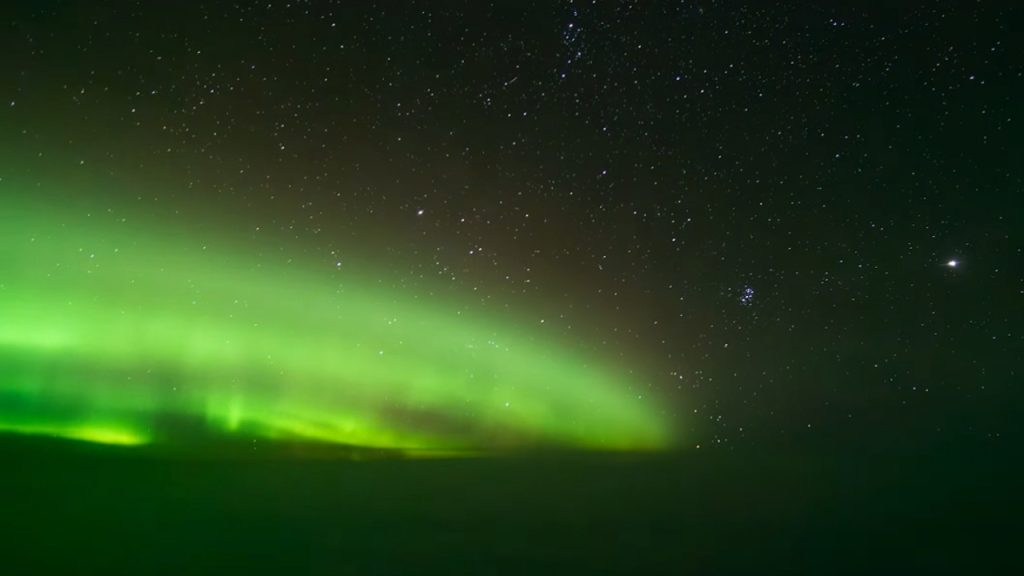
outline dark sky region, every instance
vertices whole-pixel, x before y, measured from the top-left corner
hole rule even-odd
[[[208,245],[226,247],[252,270],[301,261],[289,282],[325,284],[330,274],[355,269],[367,286],[469,317],[493,318],[496,334],[511,326],[529,342],[556,342],[562,353],[602,359],[629,376],[619,392],[639,399],[671,428],[672,446],[697,447],[959,437],[996,441],[1018,431],[1024,306],[1024,228],[1021,9],[1009,2],[314,2],[269,0],[261,2],[4,2],[0,10],[0,149],[1,207],[42,202],[45,221],[61,227],[76,214],[131,213],[179,240],[166,245],[171,276],[190,282],[187,262]],[[444,404],[442,419],[459,420],[461,407]],[[419,412],[403,424],[434,426]],[[138,256],[161,267],[162,251]],[[585,399],[586,383],[565,383]],[[466,417],[484,427],[489,416]]]

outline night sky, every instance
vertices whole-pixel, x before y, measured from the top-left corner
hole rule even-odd
[[[1018,407],[1024,294],[1021,104],[1020,11],[1005,3],[777,3],[749,6],[712,2],[105,2],[6,2],[1,10],[0,211],[0,359],[9,375],[0,386],[0,419],[8,430],[128,444],[188,437],[197,427],[249,436],[421,448],[559,445],[601,448],[692,448],[951,435],[994,440],[1014,432]]]
[[[3,574],[969,574],[1024,573],[1019,551],[1024,463],[1020,458],[1024,308],[1024,82],[1023,9],[1012,2],[518,2],[156,1],[7,0],[0,3],[0,553]]]

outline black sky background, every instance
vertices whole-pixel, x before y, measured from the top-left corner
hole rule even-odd
[[[693,445],[744,445],[854,438],[882,441],[967,436],[986,440],[1017,436],[1024,286],[1022,174],[1020,7],[1002,2],[841,3],[619,2],[47,2],[4,3],[1,22],[0,132],[8,179],[62,181],[142,203],[173,226],[205,219],[210,234],[225,232],[324,261],[371,261],[395,286],[457,299],[469,310],[500,310],[591,352],[615,359],[640,375]]]

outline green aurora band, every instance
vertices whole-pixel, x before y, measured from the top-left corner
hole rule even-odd
[[[186,231],[148,218],[124,217],[125,210],[93,210],[19,196],[7,181],[0,186],[0,430],[114,444],[135,445],[224,439],[332,443],[413,451],[496,450],[548,446],[609,450],[656,450],[672,444],[672,433],[656,402],[637,393],[646,386],[512,321],[468,315],[434,297],[391,289],[364,268],[364,276],[322,264],[258,257],[223,232],[209,248]]]

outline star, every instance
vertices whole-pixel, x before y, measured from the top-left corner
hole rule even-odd
[[[959,261],[955,259],[951,259],[946,262],[946,266],[950,268],[957,268],[959,264]]]

